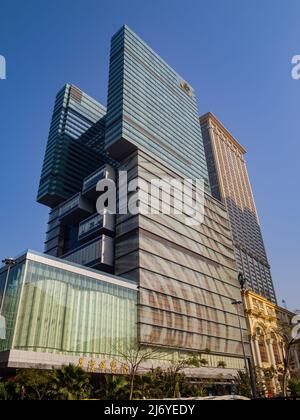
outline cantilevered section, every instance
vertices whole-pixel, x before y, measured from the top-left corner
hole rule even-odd
[[[83,180],[87,176],[92,172],[98,168],[103,161],[104,151],[104,136],[106,108],[80,90],[75,86],[67,84],[57,95],[55,103],[47,146],[44,161],[41,177],[37,200],[40,203],[52,208],[69,198],[81,189]]]
[[[115,217],[106,213],[103,218],[96,210],[96,203],[101,193],[96,190],[97,183],[101,180],[115,180],[115,170],[111,165],[103,164],[98,169],[83,180],[80,190],[76,194],[53,209],[50,213],[48,227],[45,244],[45,252],[51,256],[64,258],[73,262],[104,271],[112,272],[114,264],[114,249]]]

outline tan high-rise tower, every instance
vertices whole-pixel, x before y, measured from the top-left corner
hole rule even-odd
[[[226,204],[230,219],[239,270],[244,273],[248,281],[248,286],[254,291],[275,303],[276,299],[270,268],[265,249],[261,231],[260,224],[244,157],[246,151],[213,114],[209,113],[200,118],[201,127],[203,135],[212,193],[214,197]]]

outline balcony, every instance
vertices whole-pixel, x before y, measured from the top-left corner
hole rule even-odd
[[[97,236],[101,233],[104,233],[110,236],[114,236],[115,228],[115,219],[114,215],[108,214],[102,215],[96,214],[81,222],[79,226],[78,239],[80,241],[87,239],[91,239]]]
[[[88,243],[62,256],[61,258],[73,263],[109,272],[112,272],[112,268],[114,263],[114,239],[105,235],[102,235],[96,240]]]
[[[83,184],[83,188],[82,190],[83,194],[84,194],[93,189],[95,189],[96,186],[99,181],[104,178],[105,172],[105,168],[103,167],[87,177],[84,181]]]
[[[99,195],[99,192],[96,191],[96,187],[98,182],[103,179],[110,179],[115,180],[115,172],[114,168],[109,165],[104,165],[99,169],[95,172],[88,176],[83,182],[82,194],[87,197],[92,199],[96,199]]]
[[[92,203],[81,195],[81,192],[63,204],[59,208],[58,214],[59,218],[62,223],[67,223],[71,222],[73,223],[77,223],[84,219],[88,216],[92,214],[94,210]]]

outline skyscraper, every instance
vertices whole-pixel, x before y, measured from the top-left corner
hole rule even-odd
[[[105,148],[113,158],[122,159],[134,150],[143,149],[160,161],[166,163],[172,168],[186,177],[195,179],[203,178],[208,189],[208,176],[204,148],[199,133],[199,127],[198,114],[195,93],[192,87],[149,47],[145,42],[126,26],[125,26],[113,36],[111,46],[109,83],[105,141]]]
[[[160,179],[203,179],[206,186],[204,222],[195,227],[186,226],[183,215],[163,214],[116,215],[116,228],[115,273],[137,282],[139,286],[138,325],[140,342],[146,345],[156,345],[172,351],[204,351],[208,349],[216,357],[224,357],[228,366],[243,366],[243,355],[237,314],[231,302],[240,296],[234,253],[227,213],[223,205],[211,196],[206,162],[194,91],[188,82],[178,74],[133,32],[126,25],[112,38],[105,143],[106,151],[114,158],[120,160],[120,169],[127,171],[129,179],[136,177],[149,185],[153,178]],[[246,324],[243,318],[243,329],[246,337]]]
[[[67,84],[63,89],[59,91],[56,98],[41,177],[38,195],[38,202],[53,208],[75,194],[82,186],[83,179],[93,171],[99,168],[103,157],[105,118],[106,108],[74,86]]]
[[[28,308],[33,304],[37,317],[32,328],[27,318],[19,319],[19,308],[12,318],[34,332],[41,319],[49,329],[49,318],[55,323],[55,337],[45,344],[54,346],[56,337],[61,337],[59,351],[98,357],[100,351],[112,353],[112,343],[103,350],[101,341],[114,343],[121,334],[119,308],[127,320],[124,324],[127,330],[136,321],[132,330],[139,344],[158,347],[162,354],[162,360],[173,360],[200,352],[207,360],[217,381],[221,373],[227,381],[239,370],[245,368],[244,357],[250,358],[247,328],[243,312],[238,314],[232,303],[241,297],[229,220],[226,207],[211,194],[204,147],[193,88],[133,32],[125,25],[112,37],[107,110],[79,89],[68,84],[57,96],[41,179],[38,201],[50,207],[50,213],[45,248],[47,256],[37,257],[31,254],[25,254],[17,264],[23,270],[17,299],[26,293],[27,298],[18,304],[28,318]],[[186,223],[190,208],[183,207],[181,214],[174,212],[175,202],[171,203],[171,213],[136,213],[98,214],[96,203],[99,196],[96,186],[99,180],[111,180],[120,184],[120,170],[127,173],[128,180],[144,181],[140,191],[144,194],[153,180],[169,180],[173,190],[179,189],[170,182],[190,179],[203,181],[203,221],[195,225]],[[50,309],[52,318],[43,315],[43,305],[39,305],[45,291],[50,294]],[[79,351],[75,339],[68,330],[73,321],[77,321],[76,330],[81,336]],[[81,316],[93,329],[91,334],[82,335]],[[33,338],[29,330],[29,339],[19,341],[26,351]],[[24,268],[24,260],[33,260],[40,265],[29,263],[25,267],[33,267],[33,275]],[[160,193],[157,206],[161,210],[166,199]],[[245,343],[245,356],[241,338],[240,319]],[[221,361],[229,370],[217,370]],[[107,325],[112,325],[116,332],[107,333]],[[69,323],[72,307],[77,312]],[[3,279],[8,277],[4,268],[0,273]],[[194,198],[196,191],[195,184],[190,194]],[[58,317],[52,315],[62,306]],[[106,283],[98,288],[98,279]],[[102,318],[106,329],[101,332]],[[101,292],[106,295],[101,305]],[[39,336],[34,345],[39,348]],[[20,334],[15,328],[11,335]]]
[[[114,218],[110,215],[100,216],[96,211],[96,185],[99,180],[108,177],[114,178],[114,168],[108,164],[117,165],[105,154],[104,145],[106,108],[75,86],[67,84],[63,89],[58,92],[55,103],[43,167],[37,201],[51,208],[45,244],[45,252],[51,256],[64,258],[72,262],[111,272],[113,271],[114,225]]]
[[[262,236],[261,229],[244,156],[246,151],[213,114],[209,113],[200,118],[210,179],[212,194],[226,205],[230,219],[234,242],[236,258],[239,270],[244,273],[248,281],[248,286],[255,292],[276,303],[276,298],[270,268]]]

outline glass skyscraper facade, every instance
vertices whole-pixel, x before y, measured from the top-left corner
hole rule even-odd
[[[114,257],[114,221],[107,215],[95,223],[98,216],[96,209],[96,200],[98,196],[96,189],[97,182],[102,179],[109,178],[114,178],[114,172],[119,163],[107,156],[104,143],[106,120],[106,108],[74,85],[67,84],[63,89],[59,91],[56,97],[50,130],[38,193],[38,202],[50,207],[50,212],[45,244],[45,253],[55,257],[61,257],[69,261],[113,273]],[[83,226],[89,226],[83,234]]]
[[[207,168],[199,121],[195,94],[193,88],[163,60],[142,40],[125,25],[112,39],[111,48],[105,143],[106,150],[113,158],[122,159],[127,156],[135,149],[142,149],[153,155],[155,159],[163,161],[187,178],[196,179],[204,179],[208,190],[209,189]]]
[[[67,84],[57,95],[55,103],[40,183],[38,194],[38,202],[46,205],[52,208],[66,200],[80,190],[84,178],[99,167],[103,161],[104,151],[104,134],[106,109],[100,104],[92,98],[84,93],[75,86]]]

